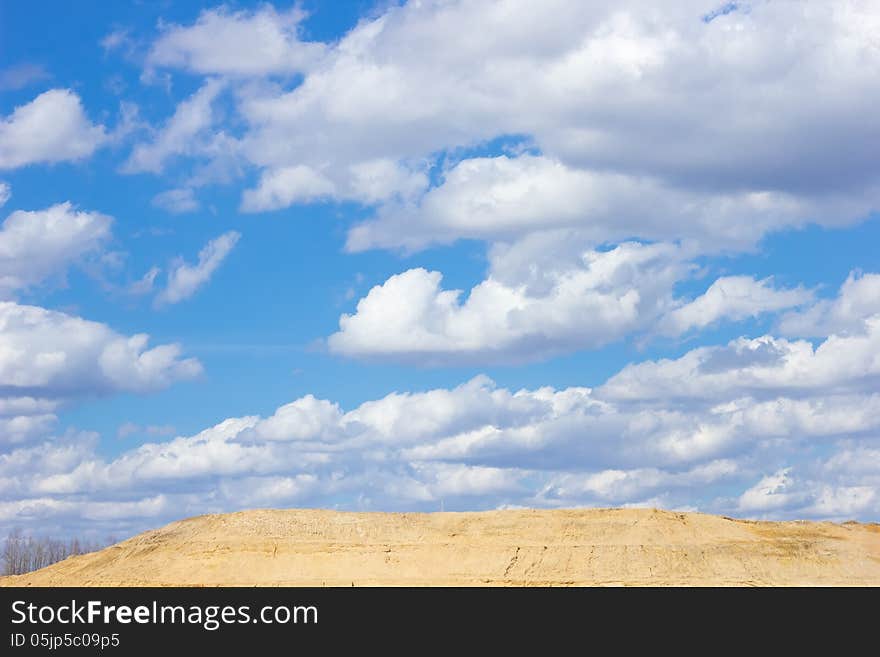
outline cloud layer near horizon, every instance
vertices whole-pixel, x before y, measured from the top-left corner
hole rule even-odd
[[[679,358],[630,364],[598,388],[507,390],[481,375],[455,388],[391,394],[345,412],[337,403],[307,395],[278,408],[272,415],[229,418],[193,436],[139,445],[108,461],[95,454],[95,439],[87,436],[32,437],[0,457],[0,527],[26,523],[122,526],[132,530],[183,515],[259,506],[326,506],[365,510],[437,509],[442,502],[447,510],[507,506],[653,505],[759,517],[873,518],[880,510],[880,458],[880,314],[852,318],[848,332],[829,335],[819,344],[776,337],[740,338],[722,346],[694,348]],[[832,305],[852,306],[853,285],[847,282]]]

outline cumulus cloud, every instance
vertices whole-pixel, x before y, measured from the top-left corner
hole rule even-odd
[[[531,359],[574,348],[597,347],[643,327],[672,304],[670,290],[686,269],[675,246],[662,244],[646,245],[627,243],[605,252],[587,251],[567,263],[560,257],[555,268],[547,262],[554,252],[549,249],[533,269],[534,280],[513,276],[518,268],[507,265],[533,244],[519,246],[494,256],[498,272],[492,271],[487,279],[472,289],[464,302],[460,290],[442,290],[440,273],[418,268],[393,276],[358,302],[356,313],[340,317],[340,330],[327,340],[332,352],[355,356],[388,357],[430,363],[464,360]]]
[[[67,458],[74,450],[72,443],[60,451],[37,455],[32,448],[21,445],[43,441],[57,428],[56,411],[63,405],[75,400],[122,392],[144,393],[164,388],[177,381],[191,379],[202,373],[198,360],[182,357],[179,345],[169,344],[148,348],[148,336],[142,334],[131,336],[120,335],[105,325],[51,310],[4,301],[0,303],[0,470],[8,473],[0,476],[0,496],[11,486],[9,477],[23,458],[29,463],[40,461],[40,467],[50,469],[68,462]]]
[[[566,232],[534,233],[514,243],[495,246],[490,253],[490,270],[487,278],[471,289],[464,300],[462,291],[442,289],[442,273],[415,268],[393,276],[371,290],[358,303],[355,313],[341,315],[339,331],[329,337],[327,343],[332,352],[355,357],[415,362],[424,365],[442,365],[459,362],[512,362],[540,359],[558,353],[588,348],[594,349],[633,334],[675,336],[725,320],[736,321],[804,304],[813,297],[804,289],[775,290],[769,280],[759,281],[743,276],[718,278],[698,299],[678,299],[673,293],[676,283],[691,274],[696,267],[688,262],[692,249],[668,243],[646,244],[627,242],[603,251],[587,248],[582,235]]]
[[[428,178],[424,171],[385,159],[355,163],[340,173],[331,169],[325,172],[303,165],[273,169],[264,172],[255,188],[243,191],[241,211],[254,212],[281,209],[296,203],[312,202],[320,200],[353,200],[371,204],[395,198],[399,201],[412,198],[427,186]]]
[[[410,251],[463,238],[503,240],[542,230],[558,228],[576,228],[595,243],[612,242],[634,236],[649,240],[686,239],[700,242],[705,250],[745,247],[773,228],[799,225],[822,216],[850,220],[867,215],[873,204],[846,197],[825,197],[810,202],[786,192],[738,190],[688,190],[646,175],[577,169],[545,156],[521,155],[516,157],[504,156],[465,159],[447,171],[441,183],[412,202],[384,205],[376,216],[350,229],[346,245],[349,252],[376,248],[401,248]]]
[[[0,447],[6,447],[23,443],[45,437],[50,431],[54,429],[57,418],[54,413],[43,413],[39,414],[27,414],[6,416],[0,417]]]
[[[317,171],[307,166],[300,165],[293,167],[282,168],[267,173],[262,176],[257,188],[245,191],[242,199],[241,210],[248,212],[261,211],[286,207],[292,204],[295,200],[308,201],[331,197],[335,191],[335,185]]]
[[[767,335],[755,339],[739,338],[722,347],[700,347],[678,358],[629,365],[602,386],[602,395],[616,399],[673,399],[677,397],[718,397],[745,390],[754,395],[763,396],[841,385],[848,381],[877,383],[880,378],[880,314],[866,320],[865,333],[860,335],[833,335],[816,347],[807,340],[792,341]]]
[[[12,302],[0,302],[0,392],[13,397],[32,396],[61,399],[122,391],[145,392],[163,388],[176,381],[190,379],[200,374],[202,368],[195,359],[181,357],[180,345],[169,344],[148,348],[148,335],[140,334],[129,336],[120,335],[104,324],[90,321],[63,313]]]
[[[160,35],[151,48],[146,61],[147,67],[170,67],[184,69],[198,74],[242,76],[254,76],[274,74],[290,74],[307,70],[318,61],[325,49],[323,44],[304,41],[300,38],[300,24],[306,14],[297,7],[281,13],[268,4],[256,10],[232,12],[224,7],[203,11],[192,26],[162,24]]]
[[[207,283],[234,247],[240,238],[240,234],[235,231],[229,231],[210,241],[199,251],[197,263],[191,265],[182,260],[175,261],[169,268],[166,287],[158,294],[155,300],[157,306],[175,304],[192,296],[201,287]]]
[[[109,139],[104,126],[92,124],[84,112],[79,96],[70,89],[52,89],[41,94],[29,103],[18,107],[8,116],[0,119],[0,169],[12,169],[35,163],[50,163],[81,160],[89,156]]]
[[[690,302],[672,311],[660,321],[659,331],[671,335],[678,335],[693,329],[703,328],[724,319],[740,320],[756,316],[760,314],[804,305],[812,299],[812,293],[801,288],[777,290],[773,288],[771,278],[758,281],[746,276],[728,276],[717,279],[704,294]]]
[[[813,305],[802,310],[786,314],[780,322],[780,330],[783,334],[806,337],[824,336],[833,333],[863,333],[866,329],[866,319],[880,314],[880,274],[873,273],[861,274],[852,272],[841,287],[836,298],[820,300]]]
[[[0,227],[0,297],[7,297],[16,292],[36,285],[55,275],[63,274],[67,267],[89,254],[99,251],[111,236],[112,219],[104,214],[76,210],[70,202],[55,205],[40,211],[16,211],[9,215]]]
[[[749,512],[759,511],[764,512],[784,507],[790,503],[792,495],[788,491],[791,485],[791,480],[789,476],[790,469],[786,468],[763,478],[753,486],[744,492],[739,499],[739,508],[744,511]]]

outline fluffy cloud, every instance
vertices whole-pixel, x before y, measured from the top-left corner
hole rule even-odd
[[[0,118],[0,169],[11,169],[35,163],[49,163],[80,160],[89,156],[108,139],[104,126],[92,124],[84,112],[78,95],[69,89],[54,89],[41,94],[28,104],[17,107],[8,117]]]
[[[628,365],[601,388],[603,396],[614,399],[674,399],[678,397],[715,398],[745,391],[752,395],[795,394],[799,391],[843,385],[849,381],[877,383],[880,378],[880,314],[866,320],[865,333],[860,335],[833,335],[816,347],[810,342],[803,340],[794,341],[768,336],[753,339],[739,338],[722,347],[700,347],[677,359]]]
[[[505,266],[518,252],[498,254],[500,277],[493,274],[469,292],[466,302],[460,301],[461,291],[440,289],[441,273],[415,269],[393,276],[358,302],[357,313],[340,317],[340,331],[328,338],[328,348],[337,353],[359,356],[381,356],[430,362],[474,359],[481,360],[537,358],[553,352],[580,347],[596,347],[643,327],[671,304],[670,290],[685,268],[674,246],[628,243],[606,252],[587,251],[567,268],[535,267],[542,280],[526,281],[505,277]]]
[[[206,284],[234,247],[240,238],[240,234],[235,231],[229,231],[210,241],[199,251],[197,264],[190,265],[180,259],[170,267],[166,286],[157,296],[155,301],[158,306],[174,304],[190,297],[201,287]]]
[[[355,313],[340,316],[340,330],[327,339],[331,352],[357,357],[390,359],[432,365],[460,362],[511,362],[538,359],[562,352],[599,347],[634,333],[658,333],[673,336],[723,320],[738,320],[806,303],[812,296],[804,290],[776,290],[769,281],[756,281],[747,277],[726,277],[716,280],[703,295],[691,301],[675,298],[672,288],[695,267],[687,263],[689,249],[669,244],[624,243],[605,251],[586,249],[576,234],[554,233],[533,235],[509,245],[496,245],[490,255],[490,274],[462,300],[461,290],[443,290],[441,273],[418,268],[393,276],[360,299]]]
[[[318,60],[324,51],[324,44],[304,42],[299,37],[300,23],[305,16],[301,9],[295,8],[280,13],[268,4],[253,12],[231,12],[224,8],[202,11],[194,25],[186,27],[168,23],[161,27],[161,34],[151,48],[146,61],[148,67],[168,67],[181,68],[195,73],[214,75],[248,76],[272,74],[290,74],[307,70]]]
[[[259,211],[287,207],[295,201],[310,201],[333,196],[336,187],[332,182],[310,167],[300,165],[275,170],[263,175],[257,188],[245,191],[242,201],[242,211]]]
[[[783,334],[807,337],[825,336],[834,333],[863,333],[866,329],[866,319],[880,314],[880,275],[872,273],[862,275],[852,272],[842,286],[836,299],[824,299],[801,311],[785,314],[780,323],[780,330]]]
[[[191,379],[201,374],[201,366],[196,359],[181,357],[181,348],[175,343],[148,348],[148,336],[141,334],[129,337],[120,335],[105,325],[37,307],[7,302],[0,302],[0,471],[23,458],[37,459],[32,448],[20,445],[44,440],[56,427],[56,411],[69,401],[119,392],[143,393],[163,388],[176,381]],[[40,456],[40,467],[50,469],[59,463],[59,452]],[[0,474],[0,494],[4,494],[10,480]]]
[[[30,396],[61,399],[122,391],[145,392],[166,387],[175,381],[189,379],[201,374],[201,367],[196,359],[182,358],[180,345],[170,344],[148,348],[148,335],[139,334],[128,337],[117,333],[105,325],[51,310],[8,302],[0,302],[0,390],[4,396],[15,398]]]
[[[217,80],[209,80],[196,92],[178,105],[174,114],[156,133],[152,141],[136,145],[122,169],[124,173],[161,172],[167,160],[174,156],[202,153],[210,148],[209,143],[212,138],[208,131],[214,122],[213,103],[223,86],[222,82]]]
[[[78,211],[69,203],[61,203],[40,211],[16,211],[9,215],[0,227],[0,297],[37,285],[52,276],[63,273],[69,265],[78,261],[88,254],[97,252],[110,237],[112,221],[108,216],[93,212]]]
[[[789,476],[790,468],[785,468],[771,475],[765,477],[743,493],[739,499],[739,508],[746,512],[753,512],[757,511],[764,512],[786,507],[791,501],[792,497],[791,493],[787,492],[791,485],[791,480]]]
[[[717,279],[705,293],[693,301],[673,310],[660,321],[660,332],[672,335],[678,335],[695,328],[703,328],[724,319],[740,320],[756,316],[762,313],[776,311],[803,305],[812,299],[812,293],[802,289],[778,290],[771,287],[771,279],[757,281],[747,276],[728,276]]]
[[[633,237],[655,240],[686,238],[700,243],[707,250],[744,247],[774,228],[804,224],[807,220],[844,221],[866,216],[873,206],[848,197],[827,196],[810,201],[785,192],[757,190],[688,190],[646,175],[572,168],[545,156],[522,155],[515,157],[505,156],[465,159],[446,172],[441,184],[411,203],[383,205],[376,217],[354,227],[348,234],[347,250],[359,251],[371,248],[401,248],[413,251],[435,243],[449,243],[461,238],[503,240],[546,229],[576,228],[596,244]]]
[[[247,212],[254,212],[280,209],[298,202],[311,202],[321,200],[353,200],[369,204],[395,199],[399,201],[409,199],[421,192],[428,184],[428,178],[424,171],[413,169],[386,159],[355,163],[341,172],[331,169],[325,173],[304,165],[300,165],[269,170],[262,175],[256,188],[245,190],[242,197],[241,210]]]

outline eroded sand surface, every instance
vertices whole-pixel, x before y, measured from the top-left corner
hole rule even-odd
[[[190,518],[137,536],[96,553],[71,558],[34,573],[0,579],[0,584],[37,586],[234,585],[307,585],[311,586],[430,585],[880,585],[880,524],[790,522],[778,523],[742,521],[708,515],[641,509],[603,509],[599,510],[531,510],[422,514],[346,513],[316,510],[261,510]]]

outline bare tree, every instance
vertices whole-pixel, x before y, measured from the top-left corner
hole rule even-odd
[[[3,550],[3,575],[15,575],[30,572],[47,566],[72,556],[83,554],[101,549],[103,545],[97,542],[81,540],[77,538],[73,538],[68,541],[64,541],[45,537],[37,538],[30,536],[25,537],[19,528],[11,531],[7,536]]]

